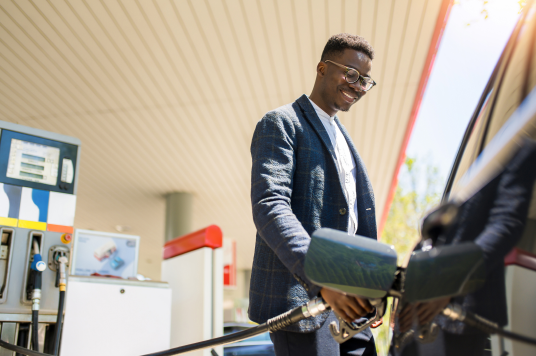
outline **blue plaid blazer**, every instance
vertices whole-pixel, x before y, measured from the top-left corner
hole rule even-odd
[[[323,227],[347,231],[349,216],[349,209],[337,171],[335,153],[328,134],[307,97],[303,95],[296,101],[268,113],[258,122],[252,140],[251,148],[252,162],[251,194],[253,218],[257,230],[255,251],[250,286],[249,318],[258,323],[264,323],[270,318],[296,307],[319,295],[320,288],[307,279],[304,272],[304,258],[309,246],[311,233]],[[356,192],[358,211],[358,227],[357,234],[377,239],[374,196],[365,167],[348,133],[339,120],[334,118],[347,142],[356,162]],[[329,313],[325,313],[317,317],[304,320],[297,324],[289,326],[284,330],[299,332],[311,332],[321,327]]]

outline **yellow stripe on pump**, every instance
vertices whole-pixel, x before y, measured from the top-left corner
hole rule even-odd
[[[4,226],[17,227],[18,221],[19,220],[15,218],[1,217],[0,218],[0,225]]]
[[[29,229],[36,230],[46,231],[47,224],[43,222],[37,222],[25,220],[19,220],[18,227],[23,228]]]

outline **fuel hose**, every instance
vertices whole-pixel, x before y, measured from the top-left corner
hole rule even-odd
[[[143,355],[144,356],[162,356],[175,355],[202,349],[231,343],[246,339],[268,331],[273,332],[295,323],[309,317],[316,316],[329,309],[329,305],[320,298],[315,298],[309,302],[292,310],[268,320],[267,322],[247,330],[220,337],[154,353]],[[48,354],[42,353],[26,349],[22,347],[13,345],[0,339],[0,346],[4,348],[18,353],[23,355],[32,356],[55,356]]]
[[[267,322],[247,330],[204,341],[199,342],[159,352],[143,355],[144,356],[170,356],[207,348],[236,342],[268,331],[273,332],[280,330],[299,321],[312,316],[316,316],[329,309],[329,305],[320,298],[315,298],[306,304],[302,305],[280,315],[270,319]]]
[[[59,303],[58,310],[56,326],[55,327],[54,338],[53,355],[55,356],[59,355],[59,348],[61,336],[61,332],[63,323],[63,314],[65,298],[65,291],[60,291],[59,299]]]
[[[536,339],[505,330],[500,327],[495,323],[476,314],[463,310],[461,306],[456,304],[450,304],[441,312],[446,316],[455,321],[461,321],[466,324],[475,328],[477,328],[489,334],[497,334],[506,338],[522,342],[536,346]]]
[[[66,287],[66,265],[68,260],[65,256],[61,256],[58,260],[59,264],[57,273],[59,274],[59,288],[60,292],[59,297],[59,301],[57,319],[54,333],[53,356],[59,356],[59,348],[60,344],[61,334],[63,323],[63,315],[65,299]]]
[[[8,350],[13,351],[19,354],[29,356],[54,356],[52,355],[43,353],[35,351],[19,346],[14,345],[0,339],[0,347],[4,348]]]
[[[32,310],[32,339],[31,337],[32,343],[32,347],[34,350],[38,350],[38,319],[39,311],[37,310]]]
[[[162,356],[175,355],[202,349],[231,343],[235,342],[252,337],[259,334],[269,331],[268,325],[265,323],[249,329],[247,330],[220,337],[187,345],[186,345],[171,349],[154,353],[143,355],[144,356]]]
[[[308,303],[271,319],[265,323],[241,332],[234,333],[229,335],[158,352],[144,355],[142,356],[171,356],[202,349],[231,343],[246,339],[268,331],[273,332],[304,319],[309,317],[318,315],[326,310],[330,307],[319,298],[315,298]],[[460,305],[449,305],[442,313],[453,320],[458,320],[491,334],[497,334],[510,339],[536,345],[536,339],[501,329],[498,325],[475,314],[468,312],[464,312]],[[13,345],[0,339],[0,346],[6,349],[28,356],[55,356],[34,351],[18,346]]]
[[[37,351],[39,346],[38,343],[38,323],[40,304],[41,295],[42,279],[42,271],[47,268],[44,262],[43,262],[40,254],[36,253],[33,258],[34,259],[30,267],[30,284],[32,287],[31,297],[32,303],[32,348]],[[36,242],[34,240],[34,247],[38,253],[38,247]]]

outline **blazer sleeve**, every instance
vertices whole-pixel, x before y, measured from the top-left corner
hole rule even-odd
[[[294,182],[294,175],[296,168],[296,128],[291,118],[280,112],[270,112],[258,122],[253,137],[251,146],[252,164],[251,187],[251,196],[253,219],[258,233],[292,274],[306,289],[311,299],[319,294],[321,288],[315,285],[306,278],[304,271],[304,259],[310,243],[310,237],[291,209],[291,199]]]
[[[488,273],[504,261],[505,256],[509,253],[521,238],[526,222],[529,207],[536,177],[536,141],[526,140],[515,156],[509,163],[499,178],[496,198],[491,208],[489,218],[485,228],[474,242],[483,249],[486,266]]]

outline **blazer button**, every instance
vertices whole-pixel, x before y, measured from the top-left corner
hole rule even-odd
[[[346,213],[346,209],[345,208],[341,208],[339,211],[340,215],[345,215]]]

